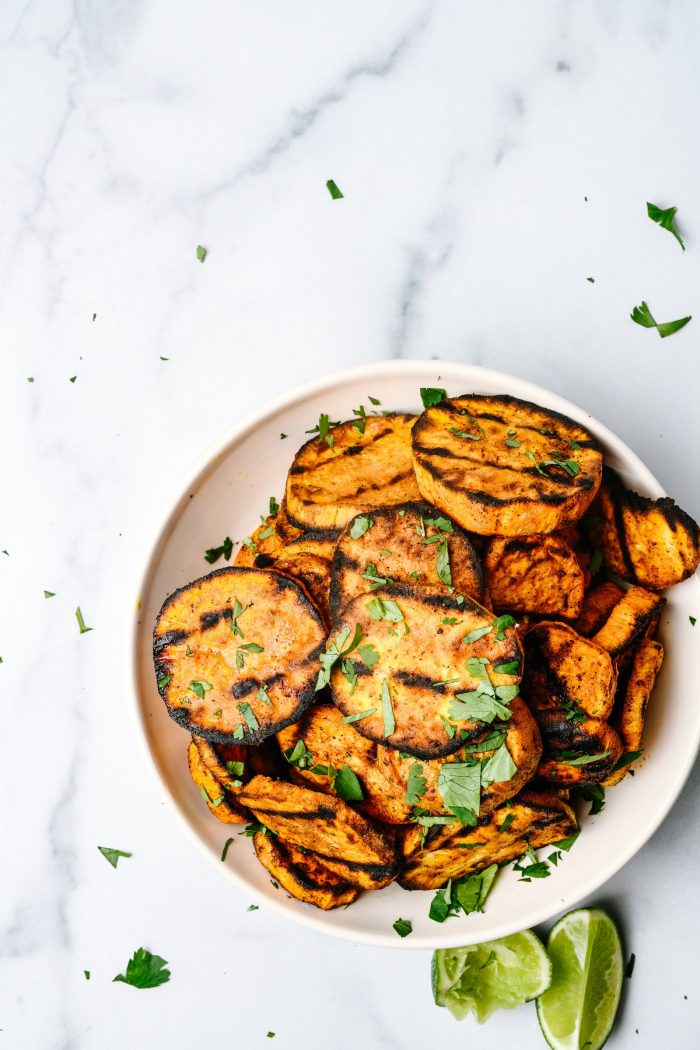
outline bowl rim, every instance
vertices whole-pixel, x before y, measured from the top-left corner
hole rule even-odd
[[[128,705],[142,756],[161,791],[173,802],[178,819],[200,850],[244,892],[289,921],[339,939],[380,947],[408,950],[422,950],[468,943],[469,931],[460,923],[453,937],[444,925],[436,926],[435,934],[390,940],[388,931],[375,932],[327,925],[315,909],[291,908],[286,900],[264,895],[232,866],[221,864],[193,825],[169,787],[149,744],[146,717],[139,696],[139,640],[145,627],[139,623],[140,603],[173,527],[188,501],[187,492],[194,491],[203,478],[227,455],[231,446],[247,437],[271,415],[306,398],[313,397],[330,388],[365,378],[424,377],[426,372],[433,372],[447,383],[462,381],[466,384],[474,381],[498,391],[516,383],[521,392],[514,396],[551,407],[590,428],[607,447],[634,468],[635,484],[646,489],[645,494],[655,499],[666,495],[664,488],[636,453],[606,426],[588,412],[553,391],[518,376],[467,363],[428,359],[414,360],[396,359],[377,361],[327,373],[291,387],[269,399],[234,422],[199,454],[171,488],[177,495],[163,501],[144,543],[126,619]],[[700,748],[700,719],[685,761],[676,768],[674,782],[652,822],[631,837],[611,865],[604,867],[604,877],[594,874],[569,893],[527,913],[530,928],[550,920],[561,911],[572,909],[621,870],[658,830],[678,798],[690,774]],[[506,936],[519,930],[510,919],[495,924],[489,939]],[[700,586],[696,573],[691,579]]]

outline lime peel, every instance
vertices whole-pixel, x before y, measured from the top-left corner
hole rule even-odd
[[[611,1032],[619,1006],[624,970],[624,960],[619,934],[613,920],[602,909],[577,909],[562,917],[550,932],[547,948],[552,964],[552,980],[548,989],[538,998],[537,1013],[543,1036],[552,1050],[600,1050]]]
[[[434,999],[437,1005],[446,1007],[458,1019],[462,1019],[472,1012],[479,1023],[483,1023],[498,1009],[509,1009],[539,996],[548,988],[551,978],[551,964],[543,944],[532,931],[527,930],[501,939],[484,942],[476,945],[436,950],[433,955],[431,974]]]

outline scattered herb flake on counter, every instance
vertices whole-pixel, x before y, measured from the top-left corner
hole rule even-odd
[[[169,357],[161,356],[158,358],[162,361],[169,361],[170,359]]]
[[[204,262],[207,255],[207,250],[203,245],[198,245],[196,251],[196,256],[200,264]]]
[[[86,980],[90,980],[90,971],[88,970],[84,970],[84,976]]]
[[[220,861],[225,862],[228,850],[231,845],[234,841],[234,837],[229,837],[226,841],[223,848],[221,856]]]
[[[228,561],[231,556],[233,548],[233,542],[230,537],[226,536],[224,540],[220,546],[206,550],[204,554],[204,559],[210,564],[216,563],[222,555]]]
[[[697,622],[697,620],[695,616],[689,615],[689,621],[691,625],[691,626],[695,626]]]
[[[371,395],[368,395],[368,399],[370,403],[376,406],[381,404],[381,400],[376,398]]]
[[[410,920],[399,918],[392,924],[393,928],[400,937],[404,938],[412,933],[412,924]]]
[[[93,628],[86,626],[80,607],[77,607],[75,613],[76,618],[80,629],[80,634],[83,634],[93,630]]]
[[[635,306],[630,316],[635,323],[647,328],[656,328],[660,337],[664,338],[672,334],[682,328],[692,319],[692,315],[669,322],[657,323],[651,314],[650,310],[646,302],[643,300],[640,306]]]
[[[95,313],[93,313],[92,318],[92,322],[94,322],[96,320],[97,314]]]
[[[69,378],[69,382],[73,383],[74,384],[77,378],[77,375]]]
[[[246,910],[249,912],[255,911],[259,910],[259,906],[254,904],[250,904]]]
[[[586,281],[590,283],[595,283],[595,279],[592,277],[588,277],[587,276]]]
[[[350,529],[350,536],[354,539],[358,539],[366,533],[374,524],[373,519],[368,515],[358,515],[355,519]]]
[[[35,382],[35,378],[33,377],[27,377],[27,382],[29,383],[33,383]]]
[[[117,869],[118,860],[121,858],[129,858],[133,855],[131,853],[112,848],[98,846],[97,848],[113,868]]]
[[[169,970],[165,969],[167,961],[157,955],[153,955],[144,948],[139,948],[128,962],[125,974],[118,974],[112,981],[121,982],[143,989],[156,987],[169,981],[171,975]]]
[[[681,238],[675,223],[675,215],[677,212],[677,207],[673,206],[667,209],[662,209],[652,203],[647,202],[647,213],[649,218],[666,230],[672,233],[680,245],[683,251],[685,251],[685,245]]]
[[[446,390],[441,388],[420,388],[420,394],[422,402],[425,408],[428,408],[440,403],[447,398]]]
[[[333,179],[326,180],[326,186],[329,192],[332,199],[335,200],[342,199],[344,195],[339,188],[336,183]]]
[[[633,974],[636,958],[635,953],[631,953],[625,969],[625,977],[629,979]]]
[[[55,592],[51,592],[47,590],[44,590],[44,595],[45,599],[51,598],[55,596]]]
[[[280,433],[280,440],[285,439],[289,436],[288,435],[284,433]]]

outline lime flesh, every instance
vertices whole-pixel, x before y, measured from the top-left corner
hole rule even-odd
[[[624,966],[622,949],[618,932],[613,920],[601,909],[578,909],[567,914],[554,926],[549,936],[547,948],[552,965],[552,979],[549,988],[538,998],[537,1011],[542,1032],[549,1046],[556,1050],[600,1050],[612,1030],[620,999]]]
[[[447,1007],[458,1020],[473,1012],[479,1024],[485,1022],[497,1009],[514,1007],[543,993],[550,983],[551,965],[542,943],[532,931],[524,931],[505,938],[462,947],[436,950],[433,955],[431,972],[433,993],[437,1005]]]

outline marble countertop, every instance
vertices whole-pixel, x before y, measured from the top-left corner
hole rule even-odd
[[[380,950],[331,941],[248,904],[185,837],[143,760],[128,709],[124,641],[134,577],[162,507],[190,463],[237,417],[290,385],[334,369],[384,358],[434,358],[487,365],[541,383],[586,408],[628,442],[687,511],[700,518],[697,462],[700,298],[700,139],[697,122],[699,9],[688,0],[477,2],[238,3],[147,0],[6,0],[0,14],[1,156],[0,167],[0,419],[4,492],[0,514],[0,693],[10,727],[0,771],[4,857],[0,897],[0,1047],[25,1050],[204,1045],[263,1046],[332,1048],[543,1047],[532,1006],[499,1015],[484,1028],[457,1022],[431,1003],[428,953]],[[648,845],[594,897],[618,918],[637,963],[611,1047],[696,1047],[700,1018],[693,930],[700,924],[698,895],[700,772],[697,768],[671,815]],[[174,978],[160,989],[142,992],[111,981],[141,943],[168,960]],[[643,298],[660,321],[696,313],[687,328],[663,341],[628,318]],[[646,217],[646,201],[675,206],[688,251]],[[114,871],[96,850],[100,843],[134,853]],[[345,197],[333,202],[324,183],[334,178]],[[78,634],[76,605],[94,631]]]

